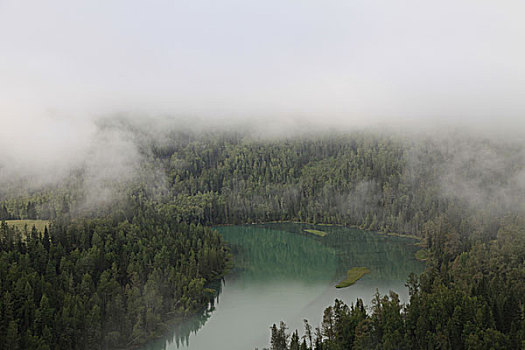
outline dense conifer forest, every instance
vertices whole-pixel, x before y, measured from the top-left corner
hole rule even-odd
[[[158,207],[136,207],[129,221],[116,215],[93,219],[58,220],[42,233],[35,229],[20,231],[3,222],[0,231],[0,269],[2,296],[0,304],[2,349],[83,349],[125,347],[142,342],[158,332],[169,319],[190,314],[207,303],[216,291],[206,288],[206,283],[219,277],[224,273],[229,260],[229,254],[220,236],[214,231],[200,225],[180,223],[170,215],[162,214]]]
[[[520,143],[491,141],[477,137],[411,138],[361,132],[297,137],[256,138],[237,133],[212,133],[170,132],[160,139],[124,124],[142,154],[136,176],[129,181],[112,184],[115,200],[94,205],[85,198],[93,198],[84,169],[76,169],[60,183],[31,190],[12,183],[1,190],[0,219],[51,219],[46,231],[16,229],[3,222],[0,233],[0,348],[83,349],[129,347],[160,333],[170,319],[187,315],[204,306],[214,293],[206,284],[222,276],[230,267],[231,255],[218,233],[208,228],[212,225],[278,221],[339,224],[375,231],[415,235],[421,238],[429,254],[425,273],[409,278],[410,303],[402,306],[396,295],[376,296],[368,310],[360,299],[350,307],[338,301],[326,310],[320,327],[306,325],[306,337],[287,331],[284,323],[271,329],[272,349],[428,349],[432,348],[455,349],[525,348],[525,235],[524,150]]]

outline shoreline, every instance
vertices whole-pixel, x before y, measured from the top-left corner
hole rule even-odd
[[[420,242],[424,240],[424,237],[420,237],[414,234],[408,233],[386,232],[378,231],[363,229],[356,225],[335,224],[317,223],[312,223],[300,221],[286,220],[281,221],[275,221],[257,222],[234,224],[217,224],[211,225],[212,229],[214,227],[243,226],[244,225],[254,225],[277,224],[283,224],[287,223],[294,224],[300,224],[316,226],[329,226],[338,227],[351,228],[367,232],[394,237],[407,238],[419,241]]]

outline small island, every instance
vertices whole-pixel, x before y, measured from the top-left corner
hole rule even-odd
[[[352,285],[356,282],[366,274],[370,272],[370,270],[366,267],[355,267],[347,271],[347,278],[336,285],[336,288],[344,288]]]
[[[311,229],[304,229],[305,232],[311,233],[318,236],[323,237],[327,235],[327,233],[319,230]]]

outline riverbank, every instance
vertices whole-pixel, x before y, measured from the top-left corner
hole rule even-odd
[[[356,225],[335,224],[319,223],[313,223],[300,221],[286,220],[281,221],[276,221],[256,222],[241,224],[218,224],[211,226],[219,227],[223,227],[245,225],[254,225],[277,224],[299,224],[315,226],[337,227],[350,228],[360,230],[366,232],[377,233],[375,234],[397,237],[413,239],[419,241],[417,244],[421,244],[424,238],[413,234],[407,233],[387,232],[367,230]]]

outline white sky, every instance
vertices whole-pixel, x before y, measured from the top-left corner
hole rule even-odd
[[[414,0],[334,0],[302,1],[268,0],[179,1],[93,0],[0,0],[0,150],[1,157],[9,149],[12,157],[23,157],[29,148],[35,153],[35,143],[44,159],[66,148],[71,154],[87,140],[93,127],[89,120],[100,115],[122,112],[199,116],[205,118],[292,118],[334,124],[396,123],[402,121],[438,120],[445,123],[456,121],[471,124],[510,125],[525,130],[525,1],[449,0],[434,1]]]

